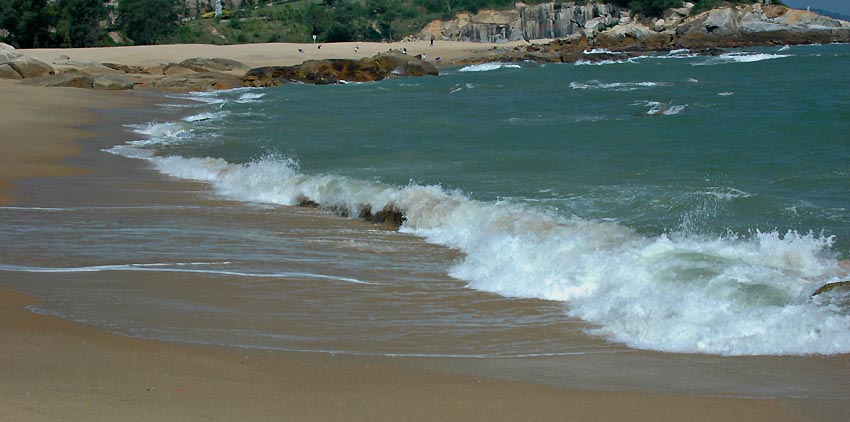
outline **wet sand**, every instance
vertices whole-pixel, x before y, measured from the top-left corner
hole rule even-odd
[[[8,289],[0,289],[0,368],[0,420],[272,420],[276,419],[317,420],[672,420],[841,420],[847,409],[846,400],[755,399],[654,393],[587,391],[528,382],[508,381],[488,376],[485,370],[462,374],[450,366],[423,359],[341,356],[178,345],[128,338],[91,327],[24,310],[36,300]],[[0,186],[5,186],[0,205],[26,203],[28,197],[43,195],[72,176],[86,173],[88,164],[105,160],[80,145],[93,133],[79,128],[89,125],[109,125],[105,132],[119,137],[116,117],[97,108],[136,107],[150,101],[127,93],[106,93],[69,89],[25,87],[3,82],[0,86],[0,103],[17,104],[16,111],[4,112],[0,122],[0,149]],[[189,203],[189,194],[203,190],[199,185],[158,180],[154,173],[138,168],[126,170],[144,186],[145,195],[128,194],[142,204],[153,194],[158,202]],[[62,197],[55,201],[83,204],[109,192],[115,185],[105,178],[100,192]],[[22,277],[17,273],[0,271],[0,286],[20,286]],[[4,250],[14,246],[6,245],[0,249],[0,262],[6,262]],[[159,273],[155,276],[166,282],[172,275]],[[70,164],[68,158],[86,150]],[[20,189],[22,179],[30,180]]]

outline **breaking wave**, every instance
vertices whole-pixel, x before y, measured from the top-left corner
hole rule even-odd
[[[311,201],[351,217],[389,208],[402,212],[405,219],[400,230],[420,236],[429,242],[461,250],[464,258],[449,271],[451,276],[467,281],[468,287],[509,297],[536,298],[563,302],[567,314],[591,323],[590,333],[637,348],[674,352],[695,352],[728,355],[828,354],[850,352],[850,313],[846,309],[820,305],[809,297],[821,284],[839,280],[844,273],[831,251],[833,237],[806,233],[769,231],[711,237],[687,233],[669,233],[653,237],[642,236],[624,225],[569,217],[550,209],[505,201],[490,202],[476,201],[462,192],[431,185],[395,186],[330,174],[303,174],[294,158],[267,157],[242,165],[215,158],[158,157],[149,152],[131,152],[158,142],[151,139],[111,150],[116,153],[143,158],[164,174],[208,183],[219,195],[240,201],[290,205]],[[687,106],[646,102],[645,106],[657,108],[659,114],[677,114]],[[708,194],[733,197],[747,194],[739,191],[720,190]],[[146,137],[160,130],[144,125],[137,130]]]
[[[504,63],[492,62],[494,63],[488,63],[473,65],[466,66],[458,70],[460,72],[480,72],[497,70],[503,68],[520,68],[521,66],[516,64]]]

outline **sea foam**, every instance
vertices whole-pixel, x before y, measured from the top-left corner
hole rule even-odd
[[[466,66],[458,70],[460,72],[480,72],[497,70],[503,68],[519,68],[522,66],[514,64],[506,63],[492,62],[494,63],[486,63]]]
[[[850,316],[846,310],[819,305],[809,297],[816,288],[826,282],[837,281],[842,272],[830,251],[834,238],[794,232],[758,232],[712,238],[683,233],[670,233],[655,237],[642,236],[620,224],[564,216],[553,210],[504,201],[479,202],[459,191],[449,191],[439,186],[410,184],[401,187],[328,174],[301,174],[296,159],[268,157],[241,165],[214,158],[157,157],[152,154],[134,154],[147,160],[158,170],[171,176],[207,182],[218,194],[239,201],[293,205],[307,199],[346,215],[359,216],[363,211],[395,207],[407,218],[400,230],[423,237],[429,242],[459,249],[465,257],[451,269],[451,276],[467,281],[469,287],[510,297],[535,298],[565,302],[565,313],[591,323],[590,333],[637,348],[674,352],[696,352],[729,355],[826,354],[850,352]],[[684,106],[667,105],[666,114],[679,113]],[[150,137],[150,126],[141,126],[139,131]],[[647,107],[661,107],[647,102]]]

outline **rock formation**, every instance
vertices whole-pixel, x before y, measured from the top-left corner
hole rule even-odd
[[[260,87],[280,85],[291,82],[297,82],[311,84],[334,84],[344,82],[367,82],[402,76],[411,76],[438,75],[437,69],[433,64],[397,51],[392,51],[359,60],[342,59],[320,60],[310,60],[296,66],[274,66],[251,69],[246,73],[244,81],[246,86]]]
[[[784,6],[765,6],[761,4],[724,6],[691,17],[693,3],[685,3],[685,7],[666,10],[661,18],[653,19],[632,15],[629,11],[596,3],[580,6],[570,3],[549,3],[533,6],[518,3],[515,11],[501,12],[482,12],[474,16],[459,15],[452,21],[438,25],[430,23],[419,36],[426,36],[439,28],[442,39],[496,41],[517,39],[516,28],[520,28],[521,38],[563,37],[544,46],[519,48],[499,56],[467,61],[463,63],[487,60],[519,61],[523,60],[546,61],[571,61],[592,59],[581,54],[576,47],[583,44],[588,48],[602,48],[623,52],[661,51],[685,48],[696,50],[771,45],[850,42],[850,22],[842,21],[800,10],[791,9]],[[493,32],[506,27],[505,37],[492,37]],[[515,17],[520,20],[503,23]]]
[[[0,68],[0,78],[13,79],[20,79],[33,78],[48,74],[53,74],[54,70],[50,65],[19,53],[13,47],[3,44],[0,48]]]

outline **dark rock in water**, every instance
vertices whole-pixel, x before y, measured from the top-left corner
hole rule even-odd
[[[842,290],[846,291],[850,294],[850,281],[839,281],[841,282],[828,283],[822,286],[815,291],[812,295],[812,297],[828,292],[835,290]]]
[[[380,211],[374,214],[371,212],[371,208],[367,208],[362,211],[360,217],[372,223],[399,228],[404,222],[406,220],[402,212],[392,205],[387,205]]]
[[[366,82],[382,80],[388,78],[402,76],[438,75],[438,71],[434,65],[399,52],[389,52],[359,60],[341,59],[319,60],[310,60],[296,66],[275,66],[255,68],[248,71],[244,77],[244,86],[263,87],[280,85],[290,82],[297,82],[320,85],[340,83],[344,81],[351,82]]]
[[[299,200],[298,206],[302,207],[313,208],[318,208],[319,204],[316,202],[306,197],[302,196],[303,197],[299,197],[298,202]]]
[[[624,61],[629,59],[632,55],[624,53],[594,53],[592,54],[581,54],[580,59],[584,62],[593,63],[597,63],[611,61]]]

